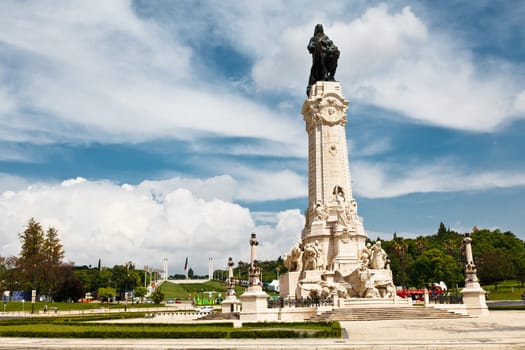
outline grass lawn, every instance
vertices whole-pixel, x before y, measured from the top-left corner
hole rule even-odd
[[[0,336],[9,337],[39,337],[62,338],[286,338],[309,337],[332,337],[339,338],[341,334],[341,328],[339,322],[274,323],[249,323],[240,328],[233,328],[232,323],[180,324],[138,324],[96,323],[86,321],[104,320],[118,318],[139,317],[144,315],[139,313],[127,313],[123,314],[101,315],[80,317],[34,318],[24,318],[4,320],[0,320]]]
[[[55,307],[60,311],[81,310],[112,309],[123,309],[125,304],[123,303],[78,303],[56,302],[35,302],[35,312],[43,312],[45,304],[48,308],[48,312],[54,312]],[[32,307],[31,302],[7,302],[5,310],[7,312],[18,312],[23,311],[30,312]],[[148,304],[131,304],[129,301],[127,305],[128,310],[136,308],[164,307],[164,305]],[[3,304],[0,310],[4,311]]]
[[[488,292],[488,300],[521,300],[521,294],[525,292],[525,287],[524,289],[518,281],[510,280],[508,281],[498,282],[497,291],[494,285],[483,285],[482,288]]]

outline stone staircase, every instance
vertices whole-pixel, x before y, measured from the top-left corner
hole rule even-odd
[[[343,321],[365,321],[388,320],[419,319],[442,319],[465,318],[469,318],[470,316],[450,311],[438,309],[431,307],[357,307],[355,308],[342,308],[336,309],[322,313],[308,319],[312,321],[326,321],[330,320]]]

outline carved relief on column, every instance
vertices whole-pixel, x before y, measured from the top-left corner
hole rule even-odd
[[[464,252],[466,265],[465,266],[465,280],[466,284],[473,283],[477,284],[478,282],[477,271],[476,266],[474,262],[472,251],[472,245],[471,247],[472,238],[470,237],[470,233],[466,233],[463,242],[463,250]]]
[[[321,124],[331,126],[339,124],[346,127],[347,118],[346,113],[348,109],[349,101],[344,99],[342,96],[332,92],[325,95],[320,95],[312,96],[304,102],[302,109],[303,118],[306,123],[306,127],[308,134],[316,126]]]

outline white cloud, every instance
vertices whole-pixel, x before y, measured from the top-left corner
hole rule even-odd
[[[273,260],[285,254],[301,236],[301,231],[304,226],[304,217],[298,209],[284,211],[277,214],[276,217],[277,222],[276,226],[259,226],[257,230],[257,236],[260,243],[260,247],[258,251],[258,259],[263,260],[269,259]]]
[[[207,274],[208,257],[214,257],[217,269],[229,256],[246,261],[249,257],[248,237],[251,232],[257,232],[261,244],[260,259],[273,259],[287,251],[290,243],[299,237],[303,219],[297,209],[274,214],[276,224],[257,227],[249,210],[229,201],[236,190],[231,178],[225,177],[208,179],[174,179],[163,181],[147,181],[135,186],[119,186],[109,181],[92,181],[79,178],[67,180],[60,184],[34,185],[23,190],[4,192],[0,195],[0,238],[3,243],[0,255],[17,255],[20,247],[17,234],[22,231],[29,218],[33,217],[46,227],[53,226],[57,228],[66,253],[66,260],[74,261],[78,264],[96,264],[100,257],[104,265],[110,266],[131,260],[140,267],[144,265],[161,267],[163,258],[168,257],[171,272],[182,272],[183,261],[187,255],[196,273]]]
[[[525,90],[523,90],[517,94],[514,103],[514,109],[517,114],[525,114]]]
[[[479,172],[467,171],[458,166],[443,162],[427,165],[406,165],[402,167],[392,167],[386,164],[369,163],[361,161],[357,161],[352,164],[352,173],[354,184],[353,188],[355,193],[361,196],[371,198],[387,198],[400,196],[412,193],[441,192],[458,192],[472,190],[484,190],[494,188],[503,188],[517,186],[525,186],[525,176],[524,172],[506,170]]]
[[[474,59],[466,44],[447,34],[429,30],[424,22],[409,6],[397,12],[390,12],[386,3],[367,9],[359,18],[348,21],[337,15],[325,25],[325,31],[342,51],[336,78],[343,83],[346,95],[354,101],[379,106],[424,123],[459,129],[481,131],[491,131],[510,118],[524,116],[520,92],[523,86],[518,77],[521,68],[505,62],[491,61],[489,70]],[[297,95],[303,95],[309,65],[305,46],[307,42],[304,34],[312,32],[313,24],[286,27],[280,31],[272,49],[258,52],[252,75],[259,89],[286,90]]]
[[[50,1],[28,2],[21,6],[16,2],[5,2],[0,5],[0,40],[20,62],[18,69],[11,71],[11,80],[17,80],[17,88],[8,95],[4,90],[0,92],[0,124],[3,128],[0,137],[10,140],[36,142],[51,142],[55,140],[92,141],[140,141],[163,137],[190,139],[202,134],[261,138],[293,144],[301,133],[300,118],[294,120],[259,103],[241,97],[224,82],[218,86],[201,78],[193,61],[193,52],[176,34],[153,20],[140,19],[134,12],[130,1],[107,1],[92,2],[88,5],[72,2],[58,8]]]
[[[21,189],[23,189],[29,186],[30,182],[26,179],[8,174],[2,173],[0,171],[0,193],[8,191],[17,191]]]
[[[348,143],[349,153],[352,158],[357,157],[366,157],[378,155],[385,153],[391,149],[392,149],[392,144],[390,139],[386,136],[380,138],[372,137],[365,135],[363,143],[359,145],[361,147],[356,147],[355,143],[351,138]]]
[[[129,0],[82,3],[71,2],[57,8],[51,1],[26,2],[4,1],[0,6],[0,40],[19,63],[16,69],[2,69],[0,75],[16,82],[11,88],[0,87],[0,139],[35,142],[72,141],[141,141],[164,137],[191,139],[204,134],[260,138],[283,143],[282,152],[297,152],[297,141],[304,137],[300,118],[292,118],[278,106],[268,107],[243,96],[234,88],[236,82],[215,81],[202,71],[201,60],[179,34],[191,32],[197,42],[208,46],[210,36],[219,44],[228,43],[253,59],[252,76],[256,90],[276,92],[285,91],[296,96],[303,96],[311,60],[305,46],[316,22],[325,22],[325,30],[342,50],[337,78],[344,83],[346,96],[362,103],[377,105],[425,123],[470,130],[492,130],[509,118],[523,116],[522,89],[514,76],[518,68],[503,62],[492,62],[490,70],[484,70],[457,38],[430,29],[410,7],[391,11],[383,4],[363,10],[361,3],[343,4],[290,3],[279,1],[258,4],[230,3],[219,6],[209,3],[199,5],[208,18],[208,26],[196,17],[170,24],[154,17],[139,18]]]
[[[0,113],[8,113],[12,111],[16,108],[14,99],[9,93],[6,88],[0,87]],[[0,80],[2,77],[2,72],[0,69]]]
[[[232,168],[230,171],[239,182],[238,192],[236,198],[240,200],[255,202],[259,201],[278,200],[303,197],[307,195],[307,180],[305,177],[287,169],[273,171],[266,169],[247,168],[239,165],[237,168]]]

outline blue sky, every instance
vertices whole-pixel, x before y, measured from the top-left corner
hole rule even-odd
[[[263,1],[244,2],[232,1],[69,1],[3,1],[0,5],[0,232],[2,256],[19,253],[17,234],[32,215],[46,226],[57,226],[69,261],[95,265],[100,257],[107,266],[132,260],[138,265],[162,266],[162,258],[169,258],[170,272],[181,272],[186,255],[197,273],[207,273],[208,257],[214,257],[215,267],[225,267],[227,257],[247,260],[249,232],[259,233],[261,259],[275,259],[300,237],[307,192],[306,134],[300,113],[311,61],[305,46],[318,22],[342,52],[335,78],[341,82],[345,97],[351,101],[347,131],[354,194],[369,237],[391,238],[394,231],[406,238],[435,233],[440,222],[462,233],[474,226],[509,230],[525,240],[525,160],[524,156],[525,108],[525,5],[519,1],[390,1]]]

